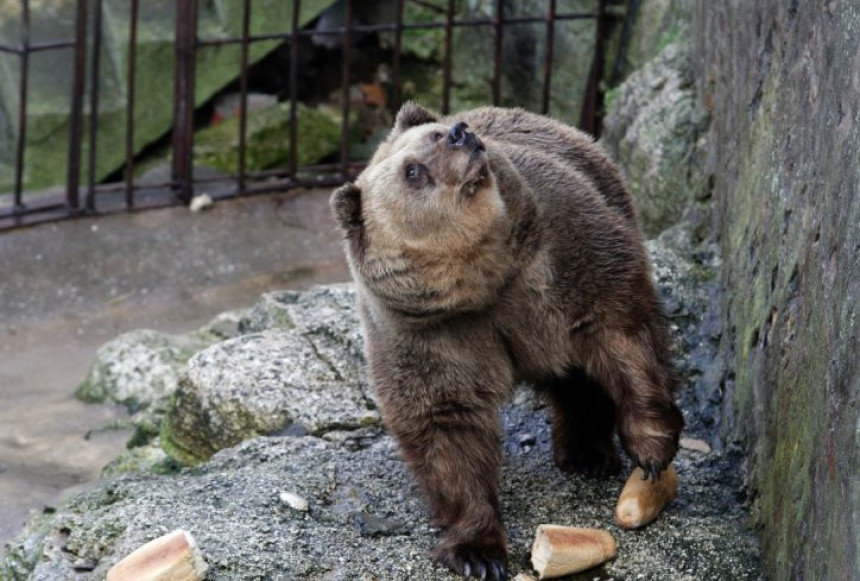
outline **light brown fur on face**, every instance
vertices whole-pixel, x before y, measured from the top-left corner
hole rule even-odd
[[[632,201],[617,169],[589,136],[552,120],[519,110],[483,108],[444,118],[410,103],[402,108],[392,131],[355,184],[347,184],[332,193],[332,209],[345,235],[347,255],[357,286],[370,375],[386,426],[396,438],[443,534],[433,556],[461,574],[498,579],[506,578],[505,532],[499,509],[497,480],[501,458],[498,411],[517,381],[529,381],[550,401],[553,417],[553,457],[559,468],[593,474],[617,471],[620,462],[612,440],[616,428],[625,452],[655,480],[674,457],[683,420],[673,401],[674,374],[668,350],[668,339]]]

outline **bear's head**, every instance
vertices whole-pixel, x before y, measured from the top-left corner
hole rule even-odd
[[[504,189],[510,189],[509,164],[505,158],[493,150],[493,143],[472,132],[466,123],[455,121],[442,123],[439,116],[412,103],[406,103],[397,115],[394,128],[354,184],[346,184],[332,193],[331,204],[334,215],[346,237],[346,251],[354,279],[387,306],[416,315],[435,314],[475,309],[485,305],[513,268],[510,250],[512,221]]]

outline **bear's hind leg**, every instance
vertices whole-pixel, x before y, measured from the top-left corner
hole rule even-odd
[[[615,405],[599,384],[592,380],[580,369],[572,368],[564,376],[543,382],[538,386],[549,396],[553,415],[552,441],[553,457],[557,466],[564,471],[580,473],[592,477],[608,476],[620,471],[620,459],[613,442],[615,419]]]
[[[679,439],[684,423],[682,414],[673,400],[674,372],[661,330],[644,326],[638,329],[605,329],[592,339],[587,371],[605,386],[615,405],[619,436],[623,447],[635,464],[654,480],[659,479],[660,472],[668,466],[677,452]]]

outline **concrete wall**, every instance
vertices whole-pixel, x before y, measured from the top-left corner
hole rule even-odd
[[[712,117],[709,169],[714,178],[714,216],[723,258],[722,352],[733,372],[724,384],[724,437],[741,441],[749,453],[750,481],[756,519],[761,526],[766,565],[773,579],[857,579],[860,494],[858,455],[860,436],[858,397],[857,300],[860,287],[860,46],[860,5],[854,0],[803,2],[796,0],[730,0],[697,3],[693,25],[698,95]]]

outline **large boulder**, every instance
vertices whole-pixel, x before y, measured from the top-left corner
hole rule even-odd
[[[318,435],[336,429],[354,429],[379,422],[362,369],[362,344],[354,307],[354,292],[349,285],[317,288],[307,293],[272,293],[265,295],[240,326],[247,334],[218,344],[197,354],[190,362],[187,376],[178,389],[162,429],[162,442],[173,455],[186,462],[198,462],[219,450],[256,436],[280,431],[290,426]]]
[[[646,234],[654,236],[679,220],[689,205],[708,198],[710,191],[704,165],[708,114],[698,103],[693,86],[693,76],[688,44],[681,42],[665,47],[657,56],[610,93],[601,141],[608,152],[621,166],[637,204]]]
[[[353,448],[312,437],[260,437],[215,454],[208,463],[172,476],[133,474],[104,481],[60,509],[33,522],[27,533],[10,545],[0,568],[0,578],[13,580],[100,579],[115,562],[145,542],[179,527],[193,533],[209,566],[209,580],[280,578],[319,581],[362,579],[454,581],[459,578],[433,563],[428,556],[437,535],[391,438],[377,432]],[[682,450],[677,462],[682,481],[681,496],[645,532],[626,532],[613,524],[613,509],[624,478],[600,481],[568,477],[552,466],[549,429],[544,412],[511,405],[503,413],[507,459],[502,471],[502,509],[509,533],[512,573],[529,570],[529,550],[536,525],[547,522],[608,529],[619,542],[618,557],[590,576],[651,580],[684,579],[758,580],[757,544],[736,496],[740,475],[727,459]],[[289,495],[297,495],[308,502],[307,511]]]
[[[290,104],[286,102],[249,112],[245,139],[246,171],[262,170],[287,164],[290,154],[289,142]],[[310,165],[338,151],[340,144],[340,127],[335,117],[320,109],[298,105],[296,113],[297,131],[301,138],[296,154],[297,166]],[[218,125],[201,130],[195,134],[194,159],[195,164],[214,168],[220,171],[232,174],[238,173],[239,147],[239,116],[234,116]]]
[[[76,391],[76,396],[81,400],[92,403],[112,402],[125,406],[129,413],[134,414],[152,407],[159,408],[176,389],[184,372],[186,363],[196,353],[218,340],[218,337],[204,334],[174,335],[143,329],[123,334],[99,348],[87,376]]]

